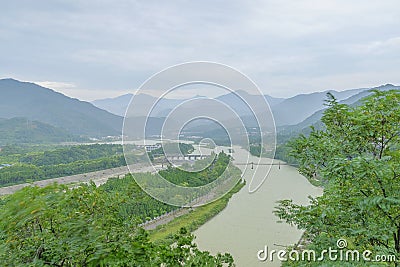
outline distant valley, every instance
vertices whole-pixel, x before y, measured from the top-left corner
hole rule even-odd
[[[128,94],[112,98],[95,100],[91,103],[68,97],[53,90],[32,83],[19,81],[12,79],[0,79],[0,131],[2,138],[0,145],[6,143],[28,143],[57,142],[83,140],[90,138],[100,138],[108,136],[121,136],[123,117],[133,95]],[[333,90],[298,95],[288,98],[276,98],[268,95],[264,95],[273,113],[278,132],[299,132],[319,122],[325,108],[324,101],[328,92],[333,94],[340,102],[351,105],[356,104],[364,97],[370,94],[370,89],[383,90],[400,89],[398,86],[389,84],[373,88],[350,89],[338,92]],[[160,131],[166,117],[171,110],[188,99],[162,99],[157,103],[148,120],[148,135],[157,135]],[[233,93],[218,96],[216,99],[232,107],[245,123],[246,127],[255,127],[256,123],[250,109]],[[133,125],[138,125],[137,130],[133,131],[135,135],[139,136],[143,133],[140,125],[144,125],[147,115],[141,105],[145,106],[157,101],[153,96],[144,94],[136,95],[138,106],[134,108],[138,111],[138,117],[128,119],[133,120]],[[214,126],[204,127],[204,124],[194,124],[191,129],[194,133],[209,137],[218,132]],[[198,107],[187,105],[185,112],[190,113]],[[228,123],[233,118],[227,113],[224,120]],[[250,101],[260,99],[256,96],[247,95]],[[256,114],[260,115],[263,111],[255,109]]]
[[[299,132],[304,129],[319,122],[325,108],[325,101],[327,98],[327,93],[333,94],[338,101],[345,104],[355,104],[367,95],[371,94],[370,90],[381,90],[400,89],[400,87],[391,84],[388,84],[373,88],[367,88],[351,89],[342,91],[328,90],[321,92],[317,92],[306,94],[301,94],[288,98],[276,98],[268,95],[264,95],[271,108],[278,131],[286,131]],[[128,106],[133,94],[127,94],[115,98],[111,98],[96,100],[91,103],[96,106],[117,115],[123,116]],[[249,126],[254,126],[252,120],[248,121],[251,113],[235,95],[231,93],[217,97],[218,100],[231,106]],[[158,128],[161,128],[162,121],[172,108],[187,100],[188,99],[162,99],[157,105],[151,116],[159,118],[158,123]],[[145,107],[149,103],[155,103],[156,99],[149,95],[141,94],[136,96]],[[199,133],[199,129],[204,127],[197,126],[192,129]],[[144,110],[141,106],[137,106],[136,110]],[[146,116],[145,113],[140,115]],[[214,127],[211,131],[215,131]]]

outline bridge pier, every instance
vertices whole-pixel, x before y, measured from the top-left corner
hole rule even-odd
[[[168,161],[169,160],[195,160],[204,159],[208,157],[210,155],[194,154],[189,154],[184,156],[178,155],[169,155],[166,157]]]

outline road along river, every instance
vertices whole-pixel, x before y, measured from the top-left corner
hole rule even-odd
[[[264,184],[255,193],[249,194],[247,187],[255,171],[248,166],[244,174],[247,184],[241,191],[233,195],[225,209],[212,219],[195,231],[196,241],[200,249],[209,251],[213,253],[222,252],[228,252],[232,254],[238,266],[280,266],[280,262],[276,259],[272,262],[268,261],[260,262],[257,258],[257,252],[267,246],[269,250],[274,249],[283,249],[282,246],[292,245],[298,241],[301,236],[302,232],[284,223],[277,223],[278,219],[272,213],[277,201],[281,199],[292,199],[297,203],[307,204],[307,195],[315,196],[322,194],[322,189],[313,186],[291,166],[283,165],[279,166],[274,165]],[[122,176],[129,172],[126,166],[101,171],[34,182],[34,185],[43,186],[55,182],[66,184],[84,182],[92,180],[97,184],[102,184],[110,177]],[[233,156],[236,163],[247,162],[248,151],[235,147]],[[0,195],[10,194],[21,188],[31,184],[22,184],[8,187],[0,188]],[[155,168],[144,167],[141,163],[131,167],[136,172],[154,172]],[[209,149],[196,147],[195,153],[210,154]],[[268,165],[260,165],[262,172],[258,171],[257,176],[268,171]],[[248,162],[257,162],[258,158],[250,156]],[[262,159],[262,163],[269,163],[272,159]],[[246,166],[238,164],[238,167],[244,170]],[[157,165],[156,169],[162,167]]]
[[[308,203],[308,195],[315,196],[322,194],[322,189],[315,187],[308,182],[307,179],[298,173],[296,168],[285,165],[278,166],[274,165],[264,184],[254,193],[248,193],[248,185],[255,171],[248,167],[244,174],[247,184],[243,189],[232,197],[224,210],[194,232],[196,238],[196,242],[201,250],[207,250],[214,254],[221,252],[228,252],[232,254],[238,267],[259,266],[280,266],[281,263],[275,258],[273,262],[268,260],[263,262],[259,261],[257,257],[257,252],[267,246],[269,250],[275,249],[280,250],[286,246],[296,244],[301,237],[302,232],[284,223],[278,223],[278,218],[272,213],[276,205],[276,201],[283,199],[292,199],[297,203],[304,204]],[[245,162],[248,155],[247,150],[236,148],[233,156],[236,162]],[[269,167],[266,165],[260,165],[262,173],[266,173]],[[258,162],[258,158],[250,156],[250,161]],[[271,162],[271,159],[262,159],[262,163],[266,163]],[[246,166],[238,165],[243,171]],[[259,169],[257,176],[261,173]],[[275,160],[275,163],[280,162]]]
[[[32,183],[26,183],[20,184],[4,187],[0,187],[0,196],[14,193],[14,192],[27,186],[36,186],[43,187],[53,183],[66,184],[73,184],[86,183],[92,181],[97,185],[105,183],[109,178],[116,177],[123,177],[130,172],[127,166],[123,166],[121,167],[108,169],[92,172],[62,177],[48,179],[44,180],[36,181]],[[130,169],[136,172],[151,172],[153,173],[161,169],[161,165],[150,166],[146,166],[141,163],[137,163],[139,164],[130,165]]]

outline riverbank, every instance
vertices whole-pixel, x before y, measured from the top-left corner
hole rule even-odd
[[[233,196],[224,210],[200,227],[194,232],[196,243],[200,249],[209,251],[213,254],[228,252],[232,255],[238,267],[257,266],[280,266],[280,261],[276,258],[272,261],[260,262],[257,257],[257,252],[267,246],[269,250],[279,250],[287,246],[292,246],[299,241],[304,232],[285,223],[280,223],[278,218],[273,213],[278,201],[284,199],[291,199],[296,202],[304,205],[309,203],[309,196],[317,196],[322,194],[322,189],[314,186],[303,176],[299,174],[296,168],[286,165],[281,161],[273,160],[274,165],[269,165],[271,158],[259,158],[249,155],[248,151],[240,148],[235,148],[234,163],[251,162],[259,162],[258,171],[246,165],[237,165],[242,169],[243,177],[249,185],[251,180],[256,181],[262,181],[268,173],[265,181],[256,192],[250,193],[248,189],[242,190]]]
[[[25,183],[8,186],[4,187],[0,187],[0,195],[6,195],[11,194],[27,186],[36,186],[43,187],[54,183],[72,185],[82,183],[87,183],[93,181],[96,185],[100,185],[106,182],[109,178],[120,177],[124,176],[130,172],[127,166],[123,166],[115,168],[107,169],[98,171],[79,174],[74,175],[48,179],[36,181],[31,183]],[[128,166],[131,170],[135,170],[135,172],[154,172],[162,169],[162,165],[150,166],[140,163]]]
[[[149,236],[151,241],[160,242],[168,242],[170,237],[177,233],[183,227],[192,232],[196,230],[201,226],[225,209],[228,204],[229,200],[233,195],[241,190],[246,184],[242,182],[239,182],[225,195],[221,198],[213,202],[206,205],[194,208],[190,210],[185,214],[180,216],[165,224],[159,226],[155,229],[150,231],[150,235]]]

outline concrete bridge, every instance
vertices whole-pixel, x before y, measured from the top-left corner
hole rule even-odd
[[[195,154],[189,154],[187,155],[167,155],[167,160],[195,160],[204,159],[208,157],[209,157],[209,155]]]
[[[233,164],[238,165],[247,165],[251,166],[251,169],[254,169],[254,165],[271,165],[269,166],[275,165],[279,166],[279,170],[281,166],[281,165],[285,165],[294,167],[298,167],[300,165],[296,164],[292,164],[284,162],[283,163],[279,162],[265,163],[250,162],[244,163],[238,163],[236,162]]]

